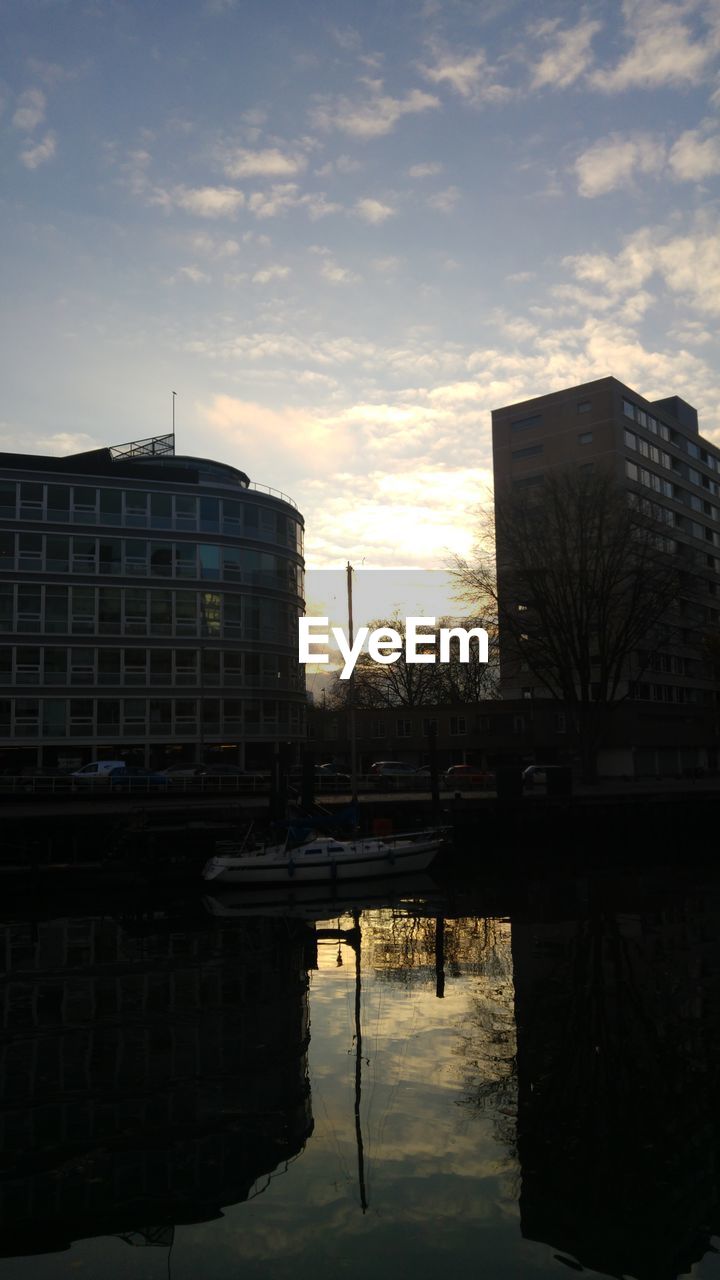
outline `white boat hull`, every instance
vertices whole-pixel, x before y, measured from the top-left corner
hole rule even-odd
[[[400,841],[385,845],[375,841],[377,848],[370,850],[358,848],[352,851],[315,853],[305,852],[303,848],[288,852],[251,854],[235,857],[225,855],[211,859],[203,870],[203,878],[220,884],[247,885],[287,884],[314,882],[330,883],[386,876],[398,876],[427,869],[434,860],[442,841],[436,837],[432,839]]]

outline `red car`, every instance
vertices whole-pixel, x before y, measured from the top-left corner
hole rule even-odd
[[[444,775],[444,786],[451,788],[474,787],[486,789],[494,787],[495,783],[494,774],[475,765],[465,764],[459,764],[450,767]]]

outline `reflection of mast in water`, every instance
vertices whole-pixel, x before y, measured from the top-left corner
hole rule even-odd
[[[355,910],[353,917],[357,936],[355,944],[355,1030],[356,1048],[354,1112],[358,1160],[358,1176],[361,1206],[364,1214],[367,1208],[364,1168],[364,1153],[360,1114],[361,1092],[362,1046],[361,1007],[361,947],[360,914]]]

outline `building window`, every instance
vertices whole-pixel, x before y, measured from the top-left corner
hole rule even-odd
[[[577,407],[577,413],[583,413],[591,411],[592,406],[590,401],[584,401],[582,402],[578,402]]]
[[[0,482],[0,516],[4,519],[16,519],[16,482],[3,482]]]
[[[396,722],[396,735],[399,737],[411,737],[411,721],[408,719],[404,719],[398,718]]]
[[[197,499],[194,497],[187,497],[180,495],[175,495],[175,526],[178,530],[195,531],[197,527]]]
[[[450,736],[461,736],[465,735],[467,731],[466,724],[466,716],[450,716]]]
[[[593,442],[593,436],[592,432],[586,432],[578,435],[578,443],[581,445],[586,445]]]
[[[124,732],[130,736],[144,736],[146,723],[146,704],[145,699],[125,699],[123,704],[124,722]]]
[[[93,732],[93,722],[94,704],[92,699],[70,699],[70,736],[90,736]]]
[[[535,475],[521,478],[514,480],[513,484],[515,488],[522,488],[534,486],[543,483],[544,477],[544,473],[539,473]]]
[[[30,482],[21,482],[20,487],[20,518],[40,518],[42,514],[44,495],[44,488],[42,484]]]
[[[526,728],[526,718],[522,715],[513,715],[513,734],[521,734],[525,732]]]
[[[37,736],[38,730],[39,704],[37,699],[17,698],[15,704],[15,728],[18,736]]]
[[[386,726],[384,720],[375,720],[371,722],[370,731],[370,736],[375,739],[385,738],[386,734]]]
[[[555,717],[555,733],[562,734],[566,733],[567,729],[566,717],[565,713],[557,713]]]
[[[424,737],[429,737],[433,732],[437,734],[438,724],[437,719],[431,718],[424,718],[422,725],[422,733]]]
[[[42,535],[38,533],[20,533],[18,537],[18,563],[20,569],[40,570],[42,566]]]
[[[635,410],[634,405],[626,400],[623,400],[623,409],[624,415],[633,420],[635,419]]]
[[[17,591],[17,631],[22,632],[39,632],[41,628],[41,588],[19,584]]]
[[[525,458],[538,455],[543,452],[543,443],[537,444],[520,449],[512,451],[512,458],[513,460]]]
[[[535,415],[511,422],[511,432],[517,432],[527,430],[541,425],[542,421],[542,415]]]
[[[16,652],[16,678],[18,684],[40,684],[40,651],[39,647],[28,648],[19,646]]]
[[[148,494],[128,490],[125,494],[125,524],[129,527],[146,527],[148,512]]]

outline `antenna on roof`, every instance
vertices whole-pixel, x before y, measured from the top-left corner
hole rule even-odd
[[[173,390],[171,393],[172,397],[172,431],[173,437],[175,434],[175,401],[177,393]]]

